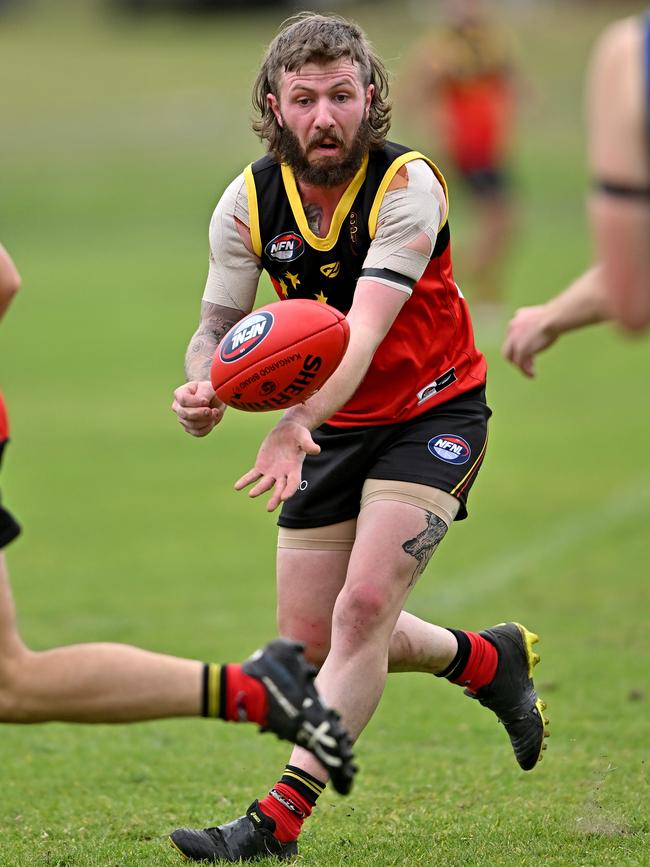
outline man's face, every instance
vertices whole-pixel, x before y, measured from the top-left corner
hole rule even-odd
[[[309,63],[297,71],[281,73],[278,99],[271,93],[267,98],[282,132],[279,157],[291,166],[299,179],[320,186],[335,186],[348,180],[355,174],[368,150],[367,120],[374,89],[373,85],[363,87],[358,66],[348,58],[326,64]]]

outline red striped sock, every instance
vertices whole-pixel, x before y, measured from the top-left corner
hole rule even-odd
[[[284,843],[296,840],[300,833],[305,819],[310,816],[319,796],[325,788],[325,784],[298,767],[287,765],[281,779],[264,799],[258,802],[262,812],[274,819],[276,826],[274,837]]]
[[[221,718],[230,721],[247,721],[265,725],[268,709],[268,701],[265,688],[259,680],[244,673],[239,664],[229,664],[223,666],[221,672]]]
[[[279,782],[272,791],[284,799],[280,800],[272,794],[267,795],[259,804],[261,811],[275,820],[276,824],[274,835],[279,841],[284,843],[296,840],[301,831],[304,820],[312,813],[311,805],[294,790]],[[288,807],[289,802],[294,809]]]
[[[496,648],[488,641],[477,633],[463,631],[470,643],[469,657],[461,673],[450,678],[451,682],[464,686],[471,691],[475,692],[492,681],[496,672],[498,661],[498,654]]]

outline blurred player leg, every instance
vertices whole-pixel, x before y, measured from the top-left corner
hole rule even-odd
[[[125,722],[175,716],[191,716],[200,714],[202,663],[149,652],[138,648],[112,643],[79,644],[38,652],[32,651],[25,647],[18,634],[4,554],[0,553],[0,719],[5,722],[36,722],[52,720],[83,722]]]
[[[481,325],[481,313],[485,319],[486,311],[491,308],[495,311],[500,311],[504,298],[504,286],[506,266],[513,246],[516,218],[515,204],[511,193],[507,190],[499,190],[492,193],[475,196],[475,222],[472,246],[468,248],[467,272],[472,290],[472,295],[470,300],[473,317],[478,319],[477,326]]]

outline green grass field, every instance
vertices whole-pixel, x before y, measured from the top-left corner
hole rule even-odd
[[[249,465],[270,418],[230,414],[225,425],[203,442],[185,436],[169,410],[172,389],[182,380],[182,356],[197,318],[207,260],[207,223],[224,184],[261,150],[249,129],[249,88],[261,53],[282,16],[124,22],[107,20],[91,2],[34,3],[23,14],[0,19],[0,236],[22,269],[25,287],[2,327],[2,384],[12,412],[13,440],[2,478],[3,494],[27,528],[9,556],[21,630],[33,648],[91,640],[123,641],[215,662],[239,659],[274,634],[274,522],[259,503],[232,492],[232,483]],[[306,865],[517,865],[650,865],[649,607],[650,425],[648,340],[629,342],[603,326],[567,338],[539,361],[539,378],[531,383],[500,359],[497,341],[488,340],[491,449],[471,501],[471,519],[452,531],[413,594],[410,610],[443,625],[479,629],[504,619],[518,619],[541,634],[538,685],[549,706],[552,735],[544,763],[530,775],[518,772],[505,735],[491,715],[450,686],[423,675],[392,676],[379,710],[358,745],[359,781],[347,800],[327,792],[303,838],[300,862]],[[233,818],[273,783],[288,754],[283,745],[249,727],[180,720],[113,728],[58,725],[0,728],[0,866],[122,867],[178,864],[164,836],[179,824],[203,825]],[[508,309],[551,296],[589,263],[589,241],[585,221],[581,90],[585,53],[604,20],[642,4],[540,4],[514,17],[526,70],[539,97],[525,112],[519,166],[524,224],[508,287]],[[396,73],[422,22],[414,2],[408,15],[392,3],[351,9]],[[412,132],[397,110],[393,137],[403,139]]]

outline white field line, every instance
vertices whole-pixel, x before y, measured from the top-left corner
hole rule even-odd
[[[531,563],[549,565],[561,555],[588,542],[604,533],[611,534],[612,530],[650,509],[650,478],[640,477],[633,486],[621,489],[591,509],[585,504],[581,511],[568,519],[564,519],[546,528],[522,545],[477,567],[444,580],[445,586],[440,585],[440,576],[435,575],[435,556],[433,559],[428,581],[432,582],[430,588],[417,594],[417,607],[424,603],[433,604],[436,610],[448,611],[462,605],[469,599],[473,602],[515,583],[525,572]]]

